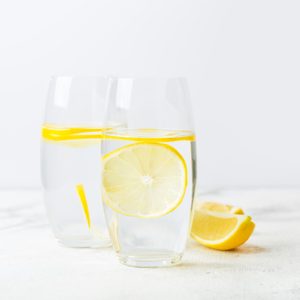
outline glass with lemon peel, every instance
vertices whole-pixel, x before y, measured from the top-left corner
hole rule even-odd
[[[41,157],[42,171],[42,180],[44,188],[44,198],[48,216],[54,234],[58,241],[67,247],[105,247],[111,244],[105,220],[101,198],[101,142],[104,130],[108,130],[103,124],[106,99],[107,79],[99,77],[80,77],[61,76],[51,78],[45,112],[45,119],[42,129]]]

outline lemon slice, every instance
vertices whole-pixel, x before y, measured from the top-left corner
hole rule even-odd
[[[191,232],[191,236],[200,243],[210,248],[221,250],[228,250],[233,249],[241,245],[247,241],[253,232],[255,225],[250,216],[210,211],[205,209],[197,209],[194,213],[194,215]]]
[[[124,215],[145,218],[151,218],[163,216],[175,210],[181,203],[184,197],[187,185],[187,167],[184,159],[176,149],[166,144],[158,143],[142,142],[124,146],[107,154],[103,158],[103,173],[102,177],[103,187],[103,200],[110,208],[119,213]]]
[[[212,211],[221,212],[225,212],[235,214],[244,214],[244,212],[241,208],[230,205],[214,202],[200,202],[198,206],[201,209],[206,209]]]

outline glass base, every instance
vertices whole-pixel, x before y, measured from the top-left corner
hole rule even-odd
[[[164,267],[168,267],[180,264],[182,258],[182,254],[179,254],[171,252],[150,252],[146,253],[144,252],[142,253],[138,253],[130,255],[118,254],[119,261],[126,266],[142,268],[151,268]]]

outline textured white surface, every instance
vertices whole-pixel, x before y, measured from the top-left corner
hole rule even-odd
[[[213,199],[241,206],[252,216],[257,225],[254,235],[247,243],[238,250],[230,252],[222,252],[206,249],[190,240],[182,265],[173,268],[157,269],[137,269],[124,266],[118,263],[111,249],[70,249],[59,246],[53,238],[46,220],[40,191],[0,191],[0,300],[28,299],[33,300],[122,299],[283,299],[300,299],[300,190],[253,190],[251,191],[218,191],[201,195],[201,199]]]

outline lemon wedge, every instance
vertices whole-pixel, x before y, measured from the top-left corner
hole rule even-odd
[[[143,218],[151,218],[160,217],[169,213],[176,209],[183,200],[187,186],[187,167],[184,159],[176,149],[169,145],[161,143],[143,142],[126,145],[103,156],[103,172],[102,176],[103,194],[103,201],[113,210],[124,215]]]
[[[244,212],[241,208],[230,205],[214,202],[200,202],[198,205],[198,207],[202,209],[206,209],[210,211],[223,212],[235,214],[244,214]]]
[[[195,209],[194,216],[192,224],[191,233],[192,238],[199,242],[201,244],[210,248],[221,250],[228,250],[233,249],[241,245],[247,241],[251,235],[255,227],[255,223],[251,219],[251,217],[244,215],[233,214],[221,212],[211,211],[204,209]]]

